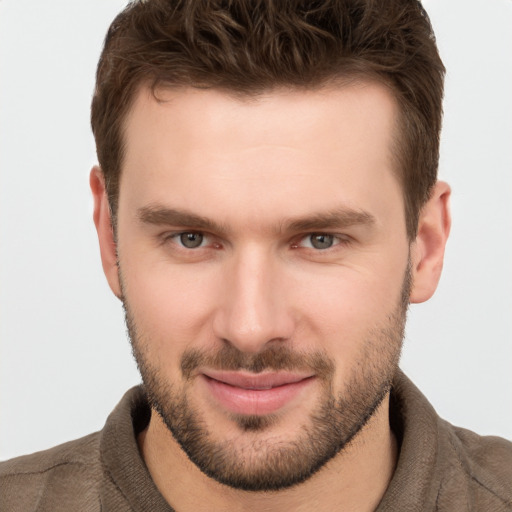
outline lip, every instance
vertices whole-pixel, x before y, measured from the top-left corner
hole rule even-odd
[[[263,415],[275,412],[296,399],[300,393],[314,381],[314,376],[310,374],[303,374],[288,372],[280,372],[255,374],[240,372],[232,372],[207,370],[201,373],[203,380],[209,392],[220,406],[235,414],[250,415]]]

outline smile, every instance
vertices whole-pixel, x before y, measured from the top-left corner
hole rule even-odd
[[[292,402],[296,401],[301,392],[315,380],[313,375],[298,374],[285,372],[258,374],[249,374],[237,372],[204,371],[201,376],[208,392],[222,408],[232,413],[246,415],[263,415],[276,412]]]

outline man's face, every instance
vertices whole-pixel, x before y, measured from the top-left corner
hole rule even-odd
[[[406,235],[402,191],[394,173],[392,153],[396,108],[389,92],[383,86],[367,83],[312,92],[281,90],[250,99],[238,99],[216,90],[161,90],[158,103],[147,89],[141,90],[126,122],[126,154],[121,178],[117,231],[120,282],[134,351],[151,403],[186,453],[206,474],[233,487],[256,490],[275,489],[293,485],[309,477],[343,448],[385,400],[399,359],[409,288],[409,245]]]

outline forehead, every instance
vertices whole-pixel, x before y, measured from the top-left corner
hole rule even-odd
[[[180,126],[173,135],[187,137],[192,135],[194,140],[203,143],[221,130],[230,130],[236,123],[238,128],[246,128],[236,134],[243,138],[247,134],[252,139],[267,134],[273,143],[277,134],[283,142],[291,130],[291,121],[298,121],[294,126],[296,132],[309,127],[311,137],[327,138],[321,133],[314,133],[316,128],[328,129],[333,127],[338,131],[350,124],[350,131],[360,129],[369,135],[385,126],[391,136],[397,123],[397,110],[391,90],[386,86],[371,80],[356,80],[315,89],[278,88],[255,94],[245,94],[215,89],[202,89],[179,87],[158,87],[153,90],[146,85],[139,88],[124,123],[126,142],[131,143],[130,136],[135,129],[137,139],[141,132],[137,128],[149,124],[172,130]],[[201,142],[201,135],[206,135]]]
[[[138,92],[125,124],[125,158],[121,176],[120,201],[125,198],[143,207],[151,203],[174,204],[211,216],[208,205],[222,205],[221,211],[243,211],[247,218],[260,212],[279,215],[286,208],[291,216],[296,204],[307,202],[318,208],[329,199],[334,207],[363,199],[376,199],[384,191],[397,186],[393,170],[392,152],[397,113],[394,98],[385,86],[371,82],[359,82],[339,87],[332,87],[312,91],[280,89],[249,97],[239,97],[217,90],[179,89],[159,89],[154,96],[149,88],[143,88]]]

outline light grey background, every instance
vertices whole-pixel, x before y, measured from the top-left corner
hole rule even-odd
[[[139,381],[126,336],[120,303],[111,294],[103,277],[91,215],[92,203],[88,187],[88,173],[96,158],[89,126],[89,108],[97,60],[106,28],[124,3],[120,0],[0,0],[0,447],[0,459],[43,449],[101,428],[107,416],[125,390]],[[446,419],[484,434],[498,434],[512,439],[512,6],[511,0],[425,0],[437,35],[440,50],[448,70],[441,166],[441,177],[453,185],[453,231],[448,247],[444,275],[437,294],[429,303],[411,307],[402,366]]]

